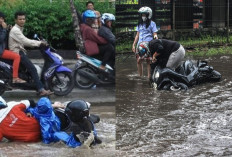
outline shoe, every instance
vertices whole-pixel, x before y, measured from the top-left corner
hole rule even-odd
[[[106,67],[102,65],[101,64],[99,68],[102,70],[106,70]]]
[[[53,94],[55,93],[49,90],[43,90],[38,94],[41,96],[48,96]]]
[[[12,83],[26,83],[26,81],[22,79],[18,78],[13,78]]]

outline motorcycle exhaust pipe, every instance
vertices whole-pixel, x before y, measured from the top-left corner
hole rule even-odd
[[[88,79],[93,82],[97,84],[97,83],[101,83],[101,82],[97,77],[96,75],[81,69],[80,69],[77,71],[82,77],[86,77],[84,78]]]

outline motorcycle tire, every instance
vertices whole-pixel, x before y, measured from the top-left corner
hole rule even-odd
[[[88,72],[91,73],[95,74],[94,70],[91,68],[87,66],[83,66],[83,67],[78,68],[80,69],[75,70],[74,75],[75,84],[78,88],[85,89],[89,89],[91,88],[96,84],[90,80],[86,78],[81,76],[78,72],[78,70],[83,70]]]
[[[48,84],[47,85],[50,90],[54,92],[55,95],[62,96],[68,95],[72,90],[74,87],[74,80],[72,74],[73,73],[67,72],[55,72],[53,76],[48,80]]]
[[[6,87],[4,85],[0,84],[0,95],[3,95],[6,89]]]

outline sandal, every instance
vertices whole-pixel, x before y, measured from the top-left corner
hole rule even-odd
[[[39,96],[48,96],[53,94],[55,93],[49,90],[42,90],[39,94]]]
[[[22,79],[18,78],[15,78],[11,81],[14,83],[26,83],[26,81]]]

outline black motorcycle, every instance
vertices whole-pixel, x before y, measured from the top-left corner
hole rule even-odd
[[[160,66],[156,66],[152,75],[150,82],[151,87],[152,87],[158,90],[178,90],[182,89],[186,90],[195,85],[208,82],[216,82],[220,81],[221,77],[221,74],[215,70],[214,70],[212,66],[209,66],[207,62],[205,61],[198,61],[195,65],[192,61],[188,60],[175,69],[175,71],[170,69],[171,68],[161,68]]]
[[[114,70],[110,65],[106,64],[106,69],[104,70],[100,69],[101,61],[99,60],[83,54],[78,51],[77,52],[77,62],[75,66],[74,73],[74,78],[76,86],[82,89],[87,89],[91,88],[95,85],[98,84],[105,85],[110,84],[114,84],[115,82],[115,77]]]

